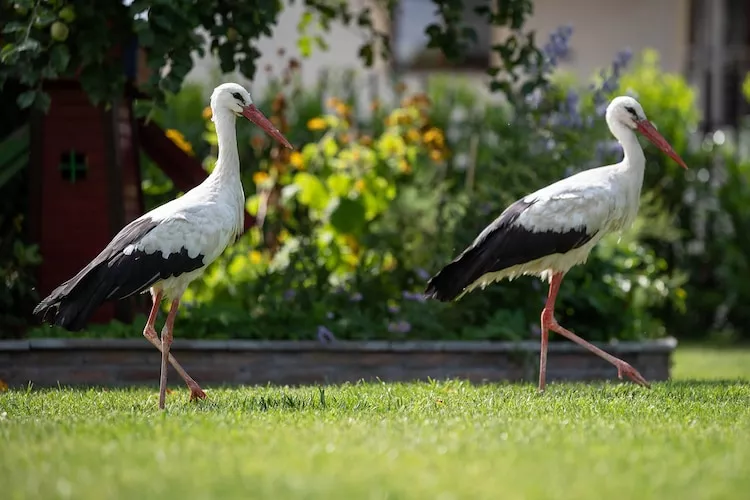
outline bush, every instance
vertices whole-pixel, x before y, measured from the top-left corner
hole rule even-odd
[[[396,103],[377,100],[368,111],[355,107],[352,75],[345,76],[337,98],[327,99],[328,85],[303,91],[296,76],[297,63],[293,60],[260,103],[277,125],[300,149],[292,153],[279,148],[251,127],[237,127],[248,207],[264,224],[249,231],[207,270],[185,295],[178,336],[283,339],[435,339],[508,340],[535,337],[547,289],[536,278],[496,284],[450,305],[422,299],[425,281],[473,239],[477,233],[515,199],[576,171],[621,159],[621,150],[603,125],[605,104],[618,93],[635,94],[649,115],[692,168],[686,175],[667,157],[648,148],[643,205],[633,228],[622,235],[608,235],[594,250],[587,264],[570,271],[561,290],[557,316],[562,324],[592,340],[637,339],[684,333],[683,325],[707,325],[706,318],[716,311],[727,311],[727,322],[745,317],[737,306],[750,290],[741,280],[747,265],[744,241],[730,243],[732,231],[714,241],[694,227],[708,200],[717,199],[720,224],[739,227],[746,222],[740,205],[747,185],[747,166],[734,160],[727,147],[690,147],[690,133],[699,123],[693,93],[682,77],[662,74],[654,54],[647,51],[632,71],[624,72],[631,56],[624,52],[586,88],[564,76],[550,77],[556,61],[566,50],[571,31],[563,28],[552,36],[541,72],[548,83],[531,93],[510,95],[508,104],[485,99],[470,85],[443,78],[431,79],[423,95],[395,86]],[[174,140],[192,149],[210,170],[215,160],[215,134],[207,111],[194,103],[205,101],[205,92],[197,88],[170,98],[171,114],[156,116],[164,128],[175,129]],[[727,181],[718,186],[706,182],[702,167],[723,158]],[[171,187],[146,167],[146,186],[167,186],[150,191],[150,204],[170,195]],[[125,335],[141,329],[143,317],[136,326],[92,327],[87,335]],[[687,251],[699,235],[706,251],[699,255]],[[682,201],[692,191],[703,208]]]

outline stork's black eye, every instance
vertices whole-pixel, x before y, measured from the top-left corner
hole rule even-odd
[[[243,96],[238,92],[234,92],[233,94],[232,92],[232,96],[238,100],[244,105],[245,103]]]
[[[628,113],[630,113],[633,117],[637,119],[637,114],[634,108],[629,106],[626,106],[625,109]]]

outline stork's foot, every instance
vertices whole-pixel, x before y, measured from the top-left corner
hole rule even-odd
[[[646,379],[634,368],[629,364],[621,360],[616,360],[618,361],[614,363],[617,368],[618,372],[618,378],[622,379],[624,374],[625,375],[636,383],[645,387],[650,388],[650,386]]]
[[[207,396],[205,392],[200,388],[198,384],[193,381],[192,385],[189,382],[188,387],[191,392],[190,397],[190,401],[201,399],[205,399]]]

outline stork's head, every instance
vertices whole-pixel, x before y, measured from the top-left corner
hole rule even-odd
[[[227,112],[233,113],[236,116],[243,116],[254,123],[279,142],[290,149],[294,149],[288,141],[273,125],[263,113],[253,104],[252,99],[248,91],[240,85],[235,83],[225,83],[216,87],[211,96],[210,102],[213,119]]]
[[[606,119],[611,129],[614,124],[623,125],[629,129],[638,131],[650,141],[673,159],[684,168],[688,168],[685,163],[661,134],[656,129],[652,123],[648,120],[642,107],[637,100],[629,96],[618,96],[611,101],[606,110]]]

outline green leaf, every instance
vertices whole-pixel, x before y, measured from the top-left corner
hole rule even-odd
[[[359,233],[364,227],[366,222],[365,215],[365,208],[363,202],[359,199],[354,200],[347,198],[340,198],[337,206],[332,212],[330,216],[330,223],[339,233]]]
[[[345,196],[349,191],[351,187],[352,183],[352,179],[348,176],[341,173],[337,173],[332,175],[327,179],[326,183],[329,189],[337,196]]]
[[[35,90],[30,90],[24,92],[19,95],[17,99],[17,103],[21,109],[25,109],[30,107],[34,101],[36,97],[37,91]]]
[[[322,210],[327,206],[329,199],[329,194],[322,182],[315,176],[306,172],[300,172],[295,175],[293,183],[299,187],[298,198],[299,202],[313,209]]]
[[[359,52],[359,56],[364,62],[367,67],[373,66],[374,58],[372,44],[367,43],[361,46]]]
[[[51,24],[57,20],[57,14],[51,11],[41,11],[37,16],[34,25],[38,28],[45,27]]]
[[[4,27],[2,31],[3,34],[9,34],[15,32],[21,32],[25,31],[27,27],[24,23],[17,22],[13,21],[15,22],[10,22],[6,25]]]
[[[310,56],[312,52],[312,48],[311,39],[309,36],[302,36],[297,40],[297,45],[301,55],[306,58]]]
[[[70,59],[70,54],[67,46],[62,44],[55,44],[50,51],[50,61],[51,65],[58,73],[62,73],[67,69]]]
[[[2,47],[0,51],[0,61],[5,62],[10,56],[12,54],[16,52],[16,47],[13,43],[9,43]]]

